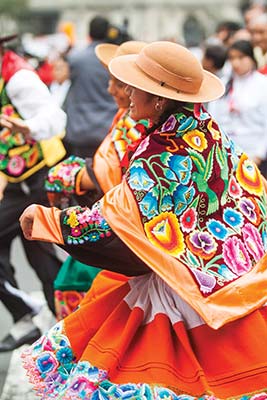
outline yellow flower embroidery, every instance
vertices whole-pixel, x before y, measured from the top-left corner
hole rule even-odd
[[[196,129],[194,130],[192,130],[183,135],[183,140],[191,147],[196,150],[201,152],[205,149],[207,148],[208,144],[206,139],[204,133]]]
[[[212,135],[212,138],[215,140],[219,140],[221,136],[220,133],[219,129],[216,123],[211,119],[208,123],[207,127],[209,131]]]
[[[260,172],[254,162],[248,159],[248,157],[244,152],[240,158],[236,173],[236,177],[241,186],[251,194],[254,194],[260,196],[263,192],[263,185]]]
[[[73,228],[79,225],[79,221],[78,220],[75,212],[71,212],[71,213],[67,221],[67,224],[72,228]]]
[[[176,215],[171,212],[165,212],[155,217],[144,225],[145,231],[148,238],[151,243],[162,250],[173,256],[178,256],[183,252],[185,247],[183,235],[180,229],[179,223]]]

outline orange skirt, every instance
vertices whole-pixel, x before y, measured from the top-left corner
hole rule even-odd
[[[120,275],[103,271],[96,278],[91,289],[83,300],[79,309],[54,327],[44,336],[23,353],[23,357],[32,382],[43,399],[53,398],[62,399],[178,399],[254,399],[260,400],[267,399],[267,307],[262,308],[217,330],[208,327],[195,311],[186,303],[156,275],[152,273],[127,280]]]

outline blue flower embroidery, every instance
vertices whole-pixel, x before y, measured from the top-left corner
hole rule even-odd
[[[224,221],[230,226],[234,228],[239,228],[243,225],[244,219],[241,213],[231,208],[227,208],[224,210],[223,217]]]
[[[168,161],[168,165],[172,171],[174,171],[178,178],[179,182],[183,184],[187,184],[189,181],[191,176],[192,164],[191,158],[188,156],[172,155]]]
[[[143,215],[149,218],[151,218],[158,214],[158,202],[155,196],[153,196],[152,192],[150,192],[146,194],[146,195],[143,199],[139,204],[140,209]]]
[[[220,240],[224,240],[228,235],[228,231],[224,224],[214,219],[210,219],[207,223],[207,227],[211,234],[216,238]]]
[[[176,215],[180,215],[188,206],[191,202],[194,196],[195,192],[195,191],[194,187],[189,187],[181,185],[180,184],[176,190],[175,189],[174,196],[174,207],[175,207],[174,211]]]
[[[56,357],[60,363],[65,364],[66,364],[70,363],[73,359],[73,353],[71,349],[67,347],[57,350]]]
[[[132,189],[140,190],[144,190],[147,191],[153,187],[155,183],[148,175],[145,170],[141,167],[137,167],[133,166],[130,169],[130,175],[128,181],[129,184]]]
[[[173,208],[173,204],[172,197],[169,195],[165,195],[167,196],[164,196],[162,200],[161,209],[160,211],[163,212],[171,210]]]

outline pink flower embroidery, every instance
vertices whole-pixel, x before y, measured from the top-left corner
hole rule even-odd
[[[71,229],[71,234],[73,237],[77,237],[81,235],[82,232],[81,231],[78,227],[75,227]]]
[[[134,158],[135,157],[139,155],[144,152],[147,148],[149,144],[150,138],[148,135],[144,140],[142,140],[134,154]]]
[[[264,254],[264,246],[260,235],[257,229],[253,224],[247,223],[242,230],[245,245],[248,251],[256,261],[260,260]]]
[[[16,155],[12,157],[11,157],[8,163],[7,168],[7,169],[10,174],[10,175],[17,176],[21,175],[25,167],[25,160],[20,156]]]
[[[245,246],[241,240],[236,237],[229,237],[223,245],[223,256],[226,263],[229,267],[235,274],[239,276],[243,275],[247,272],[252,268],[252,264]]]

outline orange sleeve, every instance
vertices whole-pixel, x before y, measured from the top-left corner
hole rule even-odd
[[[61,210],[55,207],[48,208],[43,206],[37,205],[36,208],[33,225],[32,234],[32,240],[38,240],[55,243],[56,244],[64,244],[61,228],[60,222],[60,218]]]

